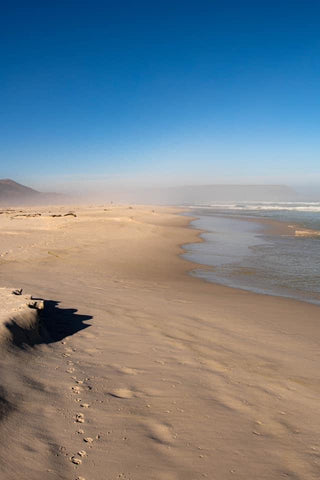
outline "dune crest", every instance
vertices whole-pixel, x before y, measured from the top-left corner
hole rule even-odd
[[[0,302],[1,306],[0,317],[0,345],[4,343],[15,346],[31,345],[36,343],[43,339],[47,334],[41,325],[40,318],[40,313],[44,308],[44,302],[41,300],[34,300],[31,296],[23,294],[22,289],[13,289],[0,287]]]

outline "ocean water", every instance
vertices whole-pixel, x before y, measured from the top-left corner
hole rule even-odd
[[[263,223],[253,222],[251,219],[268,218],[300,226],[303,229],[310,229],[320,233],[320,202],[280,203],[258,202],[260,203],[238,203],[192,206],[187,214],[198,218],[192,222],[191,227],[206,231],[201,235],[204,243],[189,244],[184,246],[186,253],[182,256],[194,262],[212,267],[210,270],[195,270],[191,274],[209,281],[260,293],[289,297],[313,303],[320,304],[320,235],[306,237],[270,234]]]

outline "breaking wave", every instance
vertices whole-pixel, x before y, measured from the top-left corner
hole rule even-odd
[[[203,208],[219,210],[225,210],[248,211],[287,211],[306,212],[315,213],[320,212],[320,202],[248,202],[226,203],[221,203],[217,202],[209,205],[193,205],[192,208]]]

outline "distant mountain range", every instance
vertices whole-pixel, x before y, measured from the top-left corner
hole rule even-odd
[[[0,204],[5,205],[30,204],[35,204],[56,203],[63,197],[58,194],[52,193],[43,193],[18,183],[10,179],[0,179]]]
[[[246,202],[265,201],[274,202],[299,201],[300,197],[298,193],[290,187],[282,185],[197,185],[151,188],[139,188],[117,189],[110,188],[105,192],[105,196],[116,202],[155,204],[172,205],[210,205],[219,202]]]
[[[30,196],[36,197],[41,193],[26,186],[20,184],[10,179],[0,179],[0,199],[7,199],[11,197],[15,197],[19,196],[23,197]]]
[[[169,203],[182,204],[204,204],[209,205],[215,202],[236,202],[267,201],[275,202],[284,201],[293,201],[298,200],[298,194],[293,188],[283,185],[224,185],[219,184],[215,185],[206,185],[192,186],[172,187],[159,192],[160,196],[165,195]]]
[[[99,201],[109,201],[110,199],[117,202],[155,204],[178,205],[199,205],[204,204],[209,205],[216,202],[233,202],[266,201],[276,202],[283,201],[299,201],[300,197],[295,190],[290,187],[282,185],[219,185],[205,185],[158,188],[134,188],[124,189],[108,188],[99,195]],[[75,196],[71,197],[54,193],[43,193],[26,186],[20,184],[10,179],[0,179],[0,204],[4,205],[33,204],[67,203],[71,201],[78,201],[82,204],[85,198]],[[95,200],[90,195],[86,196],[87,201]]]

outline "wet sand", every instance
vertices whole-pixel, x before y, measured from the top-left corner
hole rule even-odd
[[[2,480],[79,479],[93,480],[108,479],[252,479],[318,479],[320,475],[319,408],[320,379],[319,368],[319,307],[294,300],[265,296],[207,283],[186,274],[196,266],[180,258],[181,245],[199,240],[197,231],[187,227],[190,220],[171,208],[108,206],[82,208],[76,207],[29,208],[0,214],[0,286],[15,289],[23,288],[23,293],[47,300],[36,342],[32,341],[26,327],[25,342],[2,342],[0,358],[0,466]],[[63,216],[71,211],[77,215]]]

